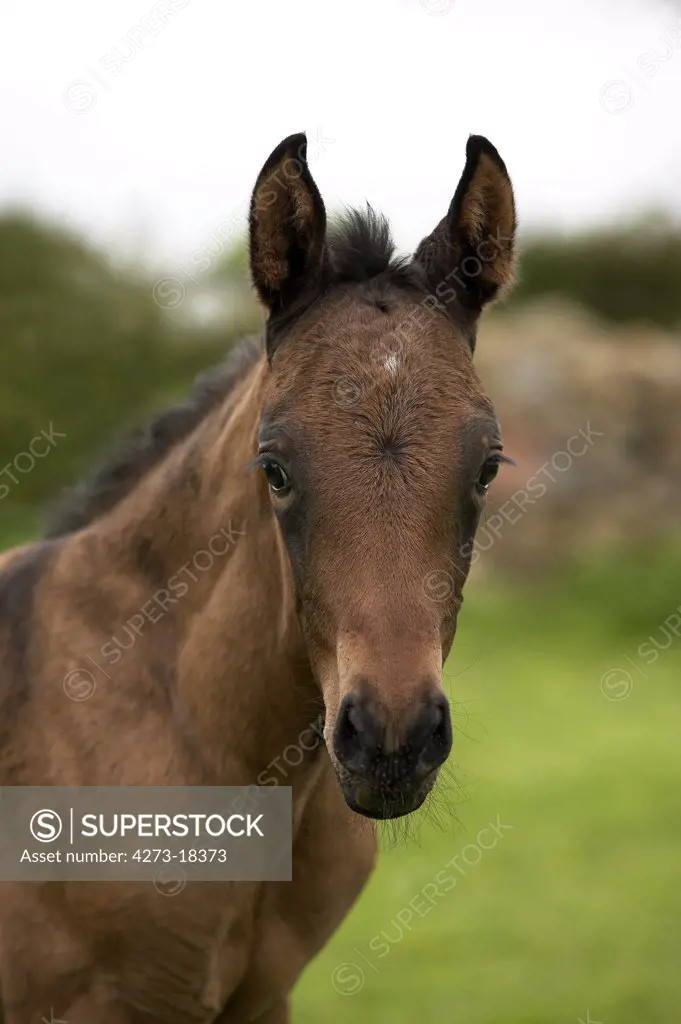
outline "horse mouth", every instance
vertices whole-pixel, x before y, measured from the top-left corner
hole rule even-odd
[[[377,820],[388,820],[398,818],[413,813],[421,807],[435,780],[434,776],[424,781],[422,780],[412,788],[395,790],[377,786],[366,780],[344,772],[340,779],[343,795],[349,808],[356,813]]]

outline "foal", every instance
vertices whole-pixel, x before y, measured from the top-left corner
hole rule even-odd
[[[288,996],[301,971],[335,931],[366,882],[376,853],[373,819],[396,817],[418,809],[452,746],[450,714],[441,683],[443,663],[452,645],[476,527],[489,485],[503,459],[498,425],[471,363],[479,313],[512,278],[515,220],[512,186],[497,150],[481,136],[469,138],[465,169],[447,214],[409,260],[395,260],[386,223],[372,213],[353,213],[327,233],[324,205],[307,167],[305,135],[294,135],[277,146],[257,178],[249,216],[252,281],[268,315],[264,339],[204,381],[190,403],[168,413],[77,492],[46,539],[6,557],[0,577],[0,785],[214,785],[283,784],[292,786],[294,877],[290,883],[208,883],[189,885],[171,900],[145,884],[5,884],[0,899],[0,984],[6,1024],[38,1024],[52,1014],[73,1024],[178,1024],[215,1022],[281,1024],[288,1020]],[[285,773],[272,769],[291,748]]]

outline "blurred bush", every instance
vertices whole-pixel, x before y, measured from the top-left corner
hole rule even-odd
[[[195,326],[178,316],[172,319],[153,301],[152,280],[136,267],[118,267],[76,236],[14,212],[0,219],[0,468],[9,467],[0,477],[0,495],[8,505],[29,506],[52,495],[62,486],[75,480],[91,461],[93,453],[121,431],[184,392],[198,371],[222,358],[243,324],[230,331],[226,324]],[[50,456],[40,460],[40,472],[31,472],[31,439],[52,430],[57,439]],[[33,446],[35,451],[45,451],[45,441]]]
[[[661,215],[651,214],[633,223],[573,235],[529,236],[522,246],[520,281],[508,300],[509,305],[522,305],[533,297],[559,296],[576,302],[604,320],[616,322],[635,321],[670,327],[681,324],[681,230]]]

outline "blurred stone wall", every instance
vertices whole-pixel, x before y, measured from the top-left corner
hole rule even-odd
[[[514,311],[489,315],[481,324],[476,355],[477,369],[500,417],[505,452],[517,461],[517,466],[503,466],[490,490],[487,509],[479,530],[473,560],[484,565],[536,571],[566,557],[582,556],[604,545],[654,542],[681,526],[681,334],[649,326],[600,325],[578,307],[554,303],[536,303]]]

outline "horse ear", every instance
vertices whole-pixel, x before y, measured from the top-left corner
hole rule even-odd
[[[249,218],[251,275],[256,290],[270,317],[284,314],[316,297],[320,289],[326,264],[326,215],[323,202],[309,171],[306,157],[307,141],[304,133],[290,136],[279,144],[265,163],[257,179],[251,201]]]
[[[512,185],[504,163],[496,149],[485,137],[472,135],[467,143],[465,168],[447,214],[432,233],[421,242],[413,259],[424,267],[430,285],[441,300],[447,303],[456,296],[462,305],[476,314],[502,290],[512,283],[514,275],[516,224],[515,206]]]

